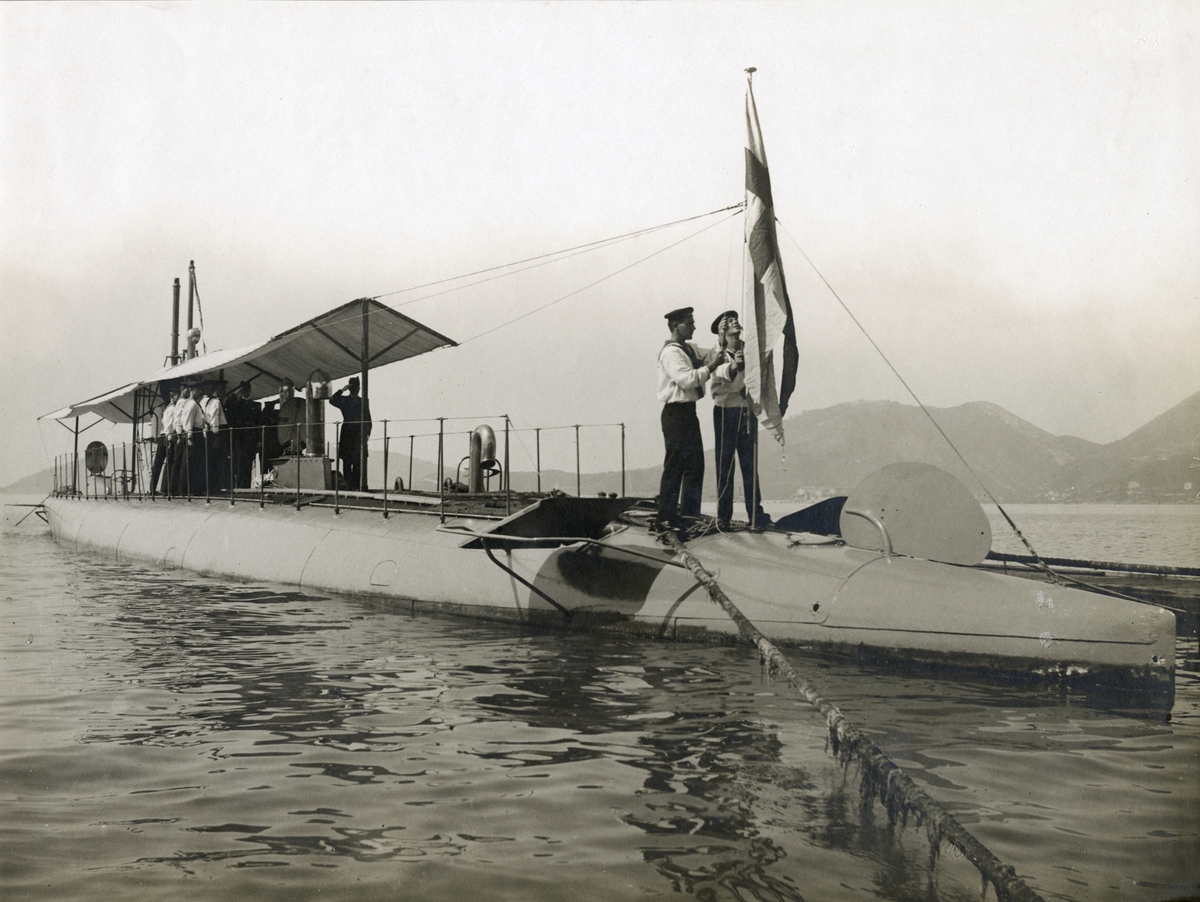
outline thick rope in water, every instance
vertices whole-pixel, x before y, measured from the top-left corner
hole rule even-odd
[[[775,646],[727,597],[713,576],[673,534],[667,533],[667,540],[714,602],[720,606],[737,626],[742,636],[757,648],[772,672],[779,672],[827,719],[830,747],[843,766],[855,760],[862,770],[865,796],[878,798],[887,810],[891,823],[900,820],[905,827],[911,814],[919,826],[925,826],[931,847],[931,865],[935,865],[941,844],[944,840],[957,848],[977,869],[983,878],[983,890],[991,883],[1000,902],[1045,902],[1016,873],[1012,867],[1003,863],[935,800],[921,789],[836,707],[800,676]]]

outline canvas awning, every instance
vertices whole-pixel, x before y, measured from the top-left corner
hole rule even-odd
[[[366,325],[366,368],[375,368],[447,346],[456,346],[456,342],[373,299],[359,299],[343,305],[258,344],[235,349],[215,351],[163,369],[142,380],[43,416],[41,419],[63,419],[92,413],[117,423],[132,423],[135,393],[144,386],[153,389],[166,380],[189,382],[224,379],[230,391],[243,381],[251,384],[251,397],[257,400],[278,394],[281,381],[287,377],[300,390],[315,370],[321,370],[333,381],[363,370],[364,316]]]
[[[43,416],[38,419],[47,419],[62,420],[91,413],[116,423],[133,423],[133,397],[141,383],[135,382],[91,399],[71,405]]]

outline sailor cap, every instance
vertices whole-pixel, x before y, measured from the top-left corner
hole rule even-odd
[[[665,314],[665,318],[669,324],[677,323],[689,318],[693,317],[694,307],[683,307],[671,311]]]
[[[719,329],[721,324],[725,319],[730,318],[737,320],[739,319],[739,315],[737,311],[733,310],[728,310],[718,315],[712,323],[711,330],[713,334],[719,334]]]

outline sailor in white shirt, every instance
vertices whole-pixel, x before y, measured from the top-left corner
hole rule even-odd
[[[209,491],[222,491],[227,486],[229,474],[228,444],[225,440],[227,435],[221,432],[221,428],[227,425],[223,407],[212,383],[205,383],[201,388],[201,398],[199,403],[204,415],[207,446],[207,465],[208,485]]]
[[[174,439],[174,426],[176,407],[179,397],[179,389],[170,389],[169,400],[163,410],[159,421],[155,455],[153,462],[150,487],[151,497],[157,496],[161,475],[165,463],[171,459],[170,446]],[[172,467],[167,463],[164,489],[169,496],[171,491],[170,482],[172,475]]]
[[[191,494],[204,494],[206,476],[204,436],[205,423],[204,414],[199,405],[192,397],[192,388],[184,387],[176,405],[175,420],[176,448],[178,459],[177,484],[179,494],[186,490]]]
[[[742,477],[744,497],[749,521],[754,528],[764,528],[772,523],[762,508],[754,461],[758,424],[748,402],[744,381],[744,347],[741,338],[742,332],[737,312],[730,310],[718,316],[712,325],[712,331],[719,336],[721,356],[712,375],[711,392],[714,404],[713,410],[718,503],[717,512],[717,527],[725,530],[729,525],[733,508],[735,452]]]
[[[703,444],[695,404],[704,394],[704,386],[710,376],[717,357],[717,351],[698,348],[688,343],[695,331],[693,308],[685,306],[665,315],[672,335],[658,355],[658,399],[664,403],[661,419],[665,448],[663,473],[660,485],[658,523],[660,527],[680,530],[699,518],[703,485],[704,467]]]

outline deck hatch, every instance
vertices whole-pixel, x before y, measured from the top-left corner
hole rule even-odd
[[[611,521],[638,502],[637,498],[583,498],[564,496],[552,496],[537,501],[507,518],[498,522],[487,531],[487,546],[494,549],[523,548],[551,548],[579,541],[600,539]],[[460,547],[472,549],[483,548],[484,537],[474,536]],[[521,541],[504,541],[507,536]]]

